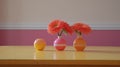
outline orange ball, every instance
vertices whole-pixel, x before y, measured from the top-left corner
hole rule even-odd
[[[44,39],[40,38],[38,40],[37,38],[34,42],[34,47],[35,49],[40,51],[44,50],[44,49],[46,45],[46,41]]]

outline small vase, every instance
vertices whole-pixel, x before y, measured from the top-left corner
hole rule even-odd
[[[54,47],[57,49],[55,50],[62,51],[65,49],[66,45],[66,40],[64,39],[60,36],[58,36],[58,37],[54,42]]]
[[[79,35],[80,36],[76,36],[78,37],[73,41],[73,46],[76,50],[77,51],[84,51],[84,50],[86,46],[86,42],[83,38],[83,37]]]

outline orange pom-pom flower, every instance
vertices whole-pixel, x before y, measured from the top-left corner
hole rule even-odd
[[[67,22],[60,20],[54,20],[51,22],[50,23],[48,26],[48,33],[52,34],[56,34],[57,32],[58,36],[61,36],[63,32],[65,32],[71,34],[73,33],[71,32],[73,32],[71,27],[70,27],[68,23],[67,25]]]
[[[76,23],[72,25],[72,29],[77,33],[80,34],[85,33],[83,34],[87,34],[91,32],[91,30],[90,26],[89,26],[86,24],[79,22],[81,23]]]

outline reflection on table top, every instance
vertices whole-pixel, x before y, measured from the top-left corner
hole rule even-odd
[[[52,46],[47,46],[44,51],[36,51],[33,46],[0,46],[0,63],[4,61],[5,60],[32,60],[37,61],[37,60],[41,61],[40,60],[44,61],[46,60],[50,61],[48,60],[52,61],[56,60],[56,61],[58,60],[67,61],[65,60],[69,61],[67,60],[72,61],[78,61],[76,60],[81,61],[79,60],[86,61],[90,61],[88,60],[94,61],[92,60],[101,61],[99,60],[104,61],[117,61],[117,64],[120,64],[120,47],[103,46],[87,46],[85,50],[86,51],[80,52],[82,51],[75,51],[75,49],[71,46],[67,46],[65,50],[64,51],[60,51],[54,50],[56,49]]]

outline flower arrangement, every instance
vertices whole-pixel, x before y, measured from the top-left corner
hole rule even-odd
[[[53,34],[58,34],[58,38],[54,41],[54,46],[56,49],[61,51],[65,49],[66,45],[66,40],[63,38],[59,36],[62,36],[62,33],[73,34],[71,33],[75,32],[79,35],[78,36],[73,42],[73,45],[77,51],[83,51],[86,46],[86,41],[81,37],[82,33],[84,34],[88,34],[91,30],[91,28],[86,24],[80,22],[76,23],[71,26],[68,26],[70,25],[66,22],[61,20],[54,20],[50,22],[48,26],[48,33]]]
[[[87,42],[86,44],[86,40],[83,39],[81,35],[83,34],[81,33],[86,34],[90,33],[91,29],[88,25],[80,22],[78,23],[76,23],[72,25],[72,29],[78,34],[77,38],[75,38],[73,42],[73,46],[76,50],[77,51],[83,51],[85,49]]]
[[[51,22],[50,23],[48,26],[48,33],[53,34],[58,34],[58,36],[61,36],[63,32],[65,33],[72,34],[73,31],[72,30],[71,26],[68,26],[70,25],[66,22],[61,20],[54,20]]]
[[[91,32],[91,30],[90,26],[89,26],[86,24],[79,22],[72,25],[73,32],[74,31],[79,35],[81,35],[83,32],[83,34],[87,34]]]

